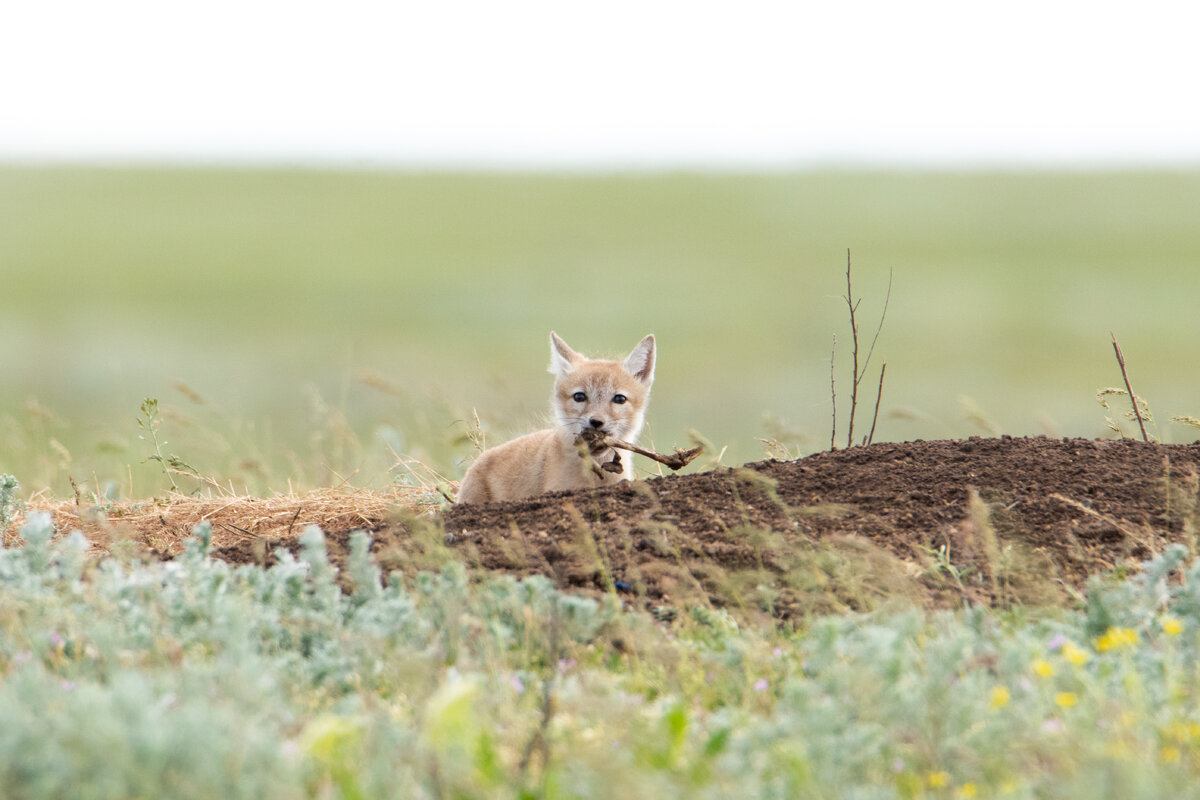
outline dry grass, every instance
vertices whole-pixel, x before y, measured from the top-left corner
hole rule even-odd
[[[134,502],[116,502],[102,506],[81,504],[76,500],[56,500],[40,496],[32,498],[4,534],[5,547],[19,544],[18,530],[30,512],[50,511],[56,531],[61,534],[80,529],[92,544],[94,552],[108,551],[115,542],[134,542],[159,553],[179,553],[196,524],[206,521],[212,524],[214,549],[256,539],[272,540],[297,536],[310,525],[317,525],[327,531],[344,531],[358,528],[377,529],[400,511],[419,515],[439,509],[442,497],[422,487],[396,486],[386,491],[323,489],[301,494],[286,494],[267,498],[244,496],[199,498],[173,494],[163,499]]]

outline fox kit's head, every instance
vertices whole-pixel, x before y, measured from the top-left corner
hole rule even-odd
[[[549,371],[556,376],[552,407],[560,431],[575,436],[589,428],[599,429],[616,439],[633,442],[641,431],[655,369],[655,340],[653,334],[643,338],[623,362],[589,359],[571,349],[556,333],[551,332],[551,360]]]

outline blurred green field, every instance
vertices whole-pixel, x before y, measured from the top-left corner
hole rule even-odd
[[[1172,415],[1199,415],[1200,173],[883,173],[530,175],[202,169],[4,168],[0,171],[0,471],[18,475],[26,489],[69,493],[69,476],[85,490],[147,497],[169,486],[135,422],[144,397],[160,398],[162,449],[240,491],[265,492],[340,482],[374,486],[399,478],[393,453],[413,457],[457,479],[470,455],[466,421],[476,409],[492,444],[540,424],[549,390],[547,334],[552,328],[585,354],[624,353],[648,331],[659,336],[659,368],[644,441],[667,451],[698,429],[734,464],[764,456],[759,436],[783,436],[798,454],[828,447],[830,433],[830,349],[838,336],[839,440],[849,411],[849,333],[844,301],[846,249],[852,249],[860,316],[869,339],[894,269],[890,309],[863,392],[857,430],[866,432],[880,362],[889,363],[877,440],[955,437],[988,432],[1091,436],[1107,434],[1096,389],[1121,384],[1108,333],[1121,339],[1135,387],[1158,414],[1157,434],[1166,441],[1192,441],[1198,431],[1166,420]]]

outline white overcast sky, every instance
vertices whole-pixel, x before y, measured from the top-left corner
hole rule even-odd
[[[509,0],[400,2],[272,0],[13,0],[0,9],[0,160],[298,162],[434,166],[692,166],[765,167],[839,164],[1200,165],[1200,3],[1179,1],[953,0],[766,2]]]

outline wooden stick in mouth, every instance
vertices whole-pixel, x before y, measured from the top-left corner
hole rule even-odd
[[[582,432],[579,437],[594,451],[606,448],[622,449],[642,455],[666,466],[672,470],[677,471],[690,463],[703,451],[703,447],[699,446],[683,450],[677,448],[673,454],[669,455],[660,454],[633,444],[609,437],[605,432],[597,429],[589,429]],[[619,457],[611,463],[619,466]],[[609,471],[620,471],[620,466],[615,469]],[[606,469],[611,465],[606,464],[602,467]]]

